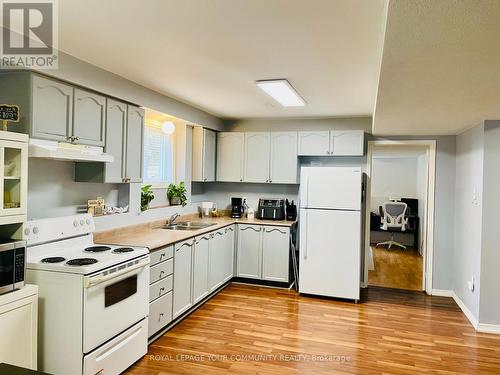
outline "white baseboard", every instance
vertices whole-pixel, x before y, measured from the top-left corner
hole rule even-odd
[[[452,296],[453,298],[464,314],[468,319],[472,325],[477,331],[478,329],[478,321],[476,317],[473,314],[456,294],[453,290],[452,292]]]
[[[449,297],[453,297],[453,293],[454,294],[452,290],[433,289],[432,289],[431,294],[431,295],[436,296]]]
[[[500,325],[494,324],[479,323],[478,327],[475,329],[479,332],[483,333],[500,334]]]

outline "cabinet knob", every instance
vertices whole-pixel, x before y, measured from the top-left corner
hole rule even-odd
[[[244,179],[240,179],[240,182],[244,181],[242,180]]]
[[[270,178],[269,182],[272,183],[272,180]]]

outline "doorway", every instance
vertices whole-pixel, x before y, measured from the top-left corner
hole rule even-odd
[[[432,290],[433,219],[434,215],[434,192],[435,156],[436,142],[415,140],[401,141],[378,140],[368,142],[366,218],[365,233],[366,242],[364,276],[364,287],[371,285],[401,289],[426,291],[430,295]],[[402,215],[396,226],[392,226],[390,218],[394,215]]]

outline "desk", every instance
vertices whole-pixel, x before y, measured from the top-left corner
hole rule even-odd
[[[370,232],[383,232],[388,233],[395,232],[393,233],[412,234],[413,236],[413,248],[419,250],[419,217],[411,214],[408,218],[408,226],[404,232],[397,230],[391,231],[393,230],[385,230],[381,229],[381,219],[380,215],[375,214],[371,212],[370,223]],[[382,242],[381,240],[376,242]]]

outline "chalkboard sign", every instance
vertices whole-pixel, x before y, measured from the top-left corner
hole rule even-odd
[[[0,121],[19,122],[19,106],[15,105],[0,104]]]

